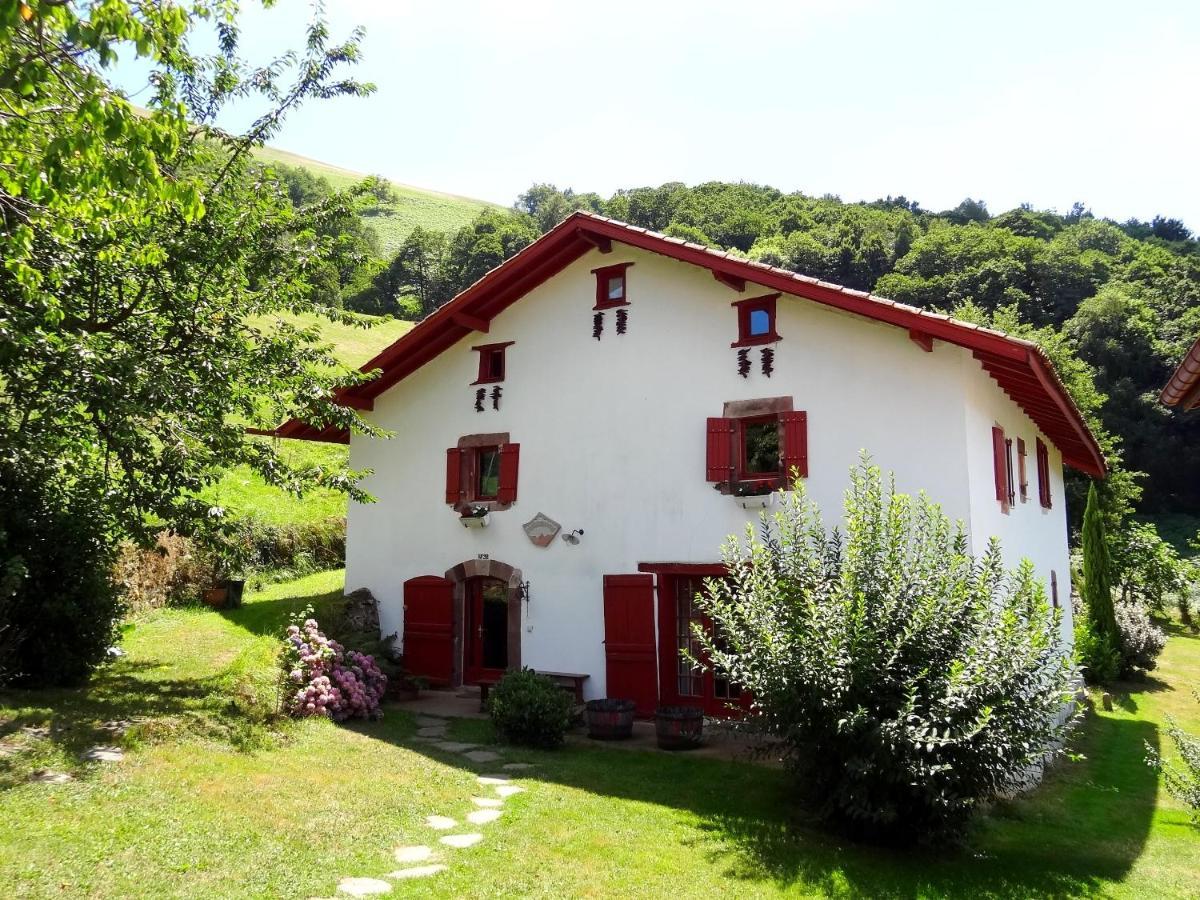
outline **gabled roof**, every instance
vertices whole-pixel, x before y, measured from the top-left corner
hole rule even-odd
[[[354,409],[371,410],[375,398],[472,332],[487,332],[492,318],[593,248],[608,253],[614,241],[709,269],[717,280],[739,291],[749,282],[909,330],[911,337],[926,344],[933,338],[969,349],[982,366],[1058,447],[1068,465],[1099,478],[1107,471],[1101,450],[1043,351],[1031,342],[920,309],[582,211],[577,212],[459,294],[365,364],[361,371],[380,370],[377,379],[338,392],[338,402]],[[345,443],[350,437],[344,430],[291,420],[269,433],[281,437]]]
[[[1200,409],[1200,339],[1197,340],[1174,373],[1161,394],[1161,400],[1165,405],[1177,407],[1182,411]]]

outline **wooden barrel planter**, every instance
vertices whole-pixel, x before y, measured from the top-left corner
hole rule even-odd
[[[656,712],[655,722],[658,747],[665,750],[687,750],[699,747],[702,741],[703,719],[703,710],[697,707],[679,706],[659,706]]]
[[[633,721],[636,705],[634,701],[622,699],[601,699],[586,702],[585,715],[589,738],[600,740],[622,740],[631,738]]]

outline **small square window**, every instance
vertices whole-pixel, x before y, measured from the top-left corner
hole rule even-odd
[[[766,296],[737,301],[732,304],[738,311],[738,340],[730,346],[736,347],[751,346],[772,343],[781,339],[776,330],[776,301],[779,295],[773,294]]]
[[[479,354],[478,377],[474,384],[487,384],[505,381],[506,369],[506,349],[514,343],[510,341],[505,343],[476,346],[472,349]]]
[[[494,500],[498,497],[500,474],[500,455],[498,446],[477,448],[475,455],[475,499]]]
[[[592,270],[596,278],[596,300],[593,309],[601,309],[629,305],[627,286],[627,270],[633,263],[621,263]]]
[[[768,418],[742,420],[741,425],[741,470],[740,475],[743,479],[756,477],[777,476],[781,473],[779,427],[777,418],[773,416]]]

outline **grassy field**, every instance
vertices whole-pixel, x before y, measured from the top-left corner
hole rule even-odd
[[[424,189],[392,182],[398,196],[395,202],[367,209],[363,217],[378,233],[384,258],[390,258],[410,232],[417,226],[445,232],[454,231],[473,220],[482,211],[497,205],[471,198]],[[306,168],[316,175],[326,178],[335,189],[345,189],[361,181],[366,175],[274,148],[266,147],[257,152],[258,159]]]
[[[255,473],[243,466],[227,471],[222,479],[203,495],[209,502],[225,507],[240,516],[250,515],[269,524],[296,524],[346,516],[347,502],[344,495],[328,490],[316,490],[300,499],[268,485]],[[414,326],[411,322],[380,318],[370,329],[319,320],[314,317],[310,320],[319,323],[324,338],[334,346],[337,359],[348,366],[357,368]],[[341,464],[347,459],[347,449],[341,445],[282,440],[279,452],[292,465]],[[299,322],[301,318],[293,316],[291,321]]]
[[[99,673],[85,690],[0,694],[0,798],[0,897],[329,897],[342,876],[377,876],[395,869],[394,846],[435,840],[422,819],[432,813],[462,816],[478,787],[468,762],[413,740],[415,721],[394,709],[380,722],[343,728],[315,720],[278,727],[268,721],[274,640],[289,614],[311,602],[319,608],[341,592],[341,572],[268,587],[238,611],[163,610],[136,624],[124,638],[127,655]],[[506,758],[537,764],[478,846],[451,855],[447,872],[398,886],[395,893],[432,897],[561,896],[1122,897],[1194,897],[1200,834],[1143,763],[1143,741],[1157,746],[1165,713],[1171,712],[1193,731],[1200,730],[1200,712],[1186,690],[1200,678],[1200,638],[1175,631],[1154,678],[1117,688],[1115,712],[1089,714],[1077,746],[1087,759],[1059,767],[1037,793],[993,810],[957,849],[899,853],[854,845],[805,826],[790,802],[783,773],[747,764],[593,747],[572,747],[551,753],[505,749]],[[122,763],[80,764],[79,752],[104,736],[96,726],[111,719],[134,720]],[[73,772],[77,780],[59,785],[28,782],[29,772],[42,768]],[[452,737],[491,741],[488,723],[460,721]]]

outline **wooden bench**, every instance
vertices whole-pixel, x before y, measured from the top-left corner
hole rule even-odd
[[[562,688],[572,694],[577,704],[583,704],[583,684],[590,676],[584,673],[570,673],[542,671],[536,673],[549,678]],[[486,710],[486,704],[490,688],[499,682],[499,677],[490,675],[481,677],[473,683],[480,687],[481,710]]]

